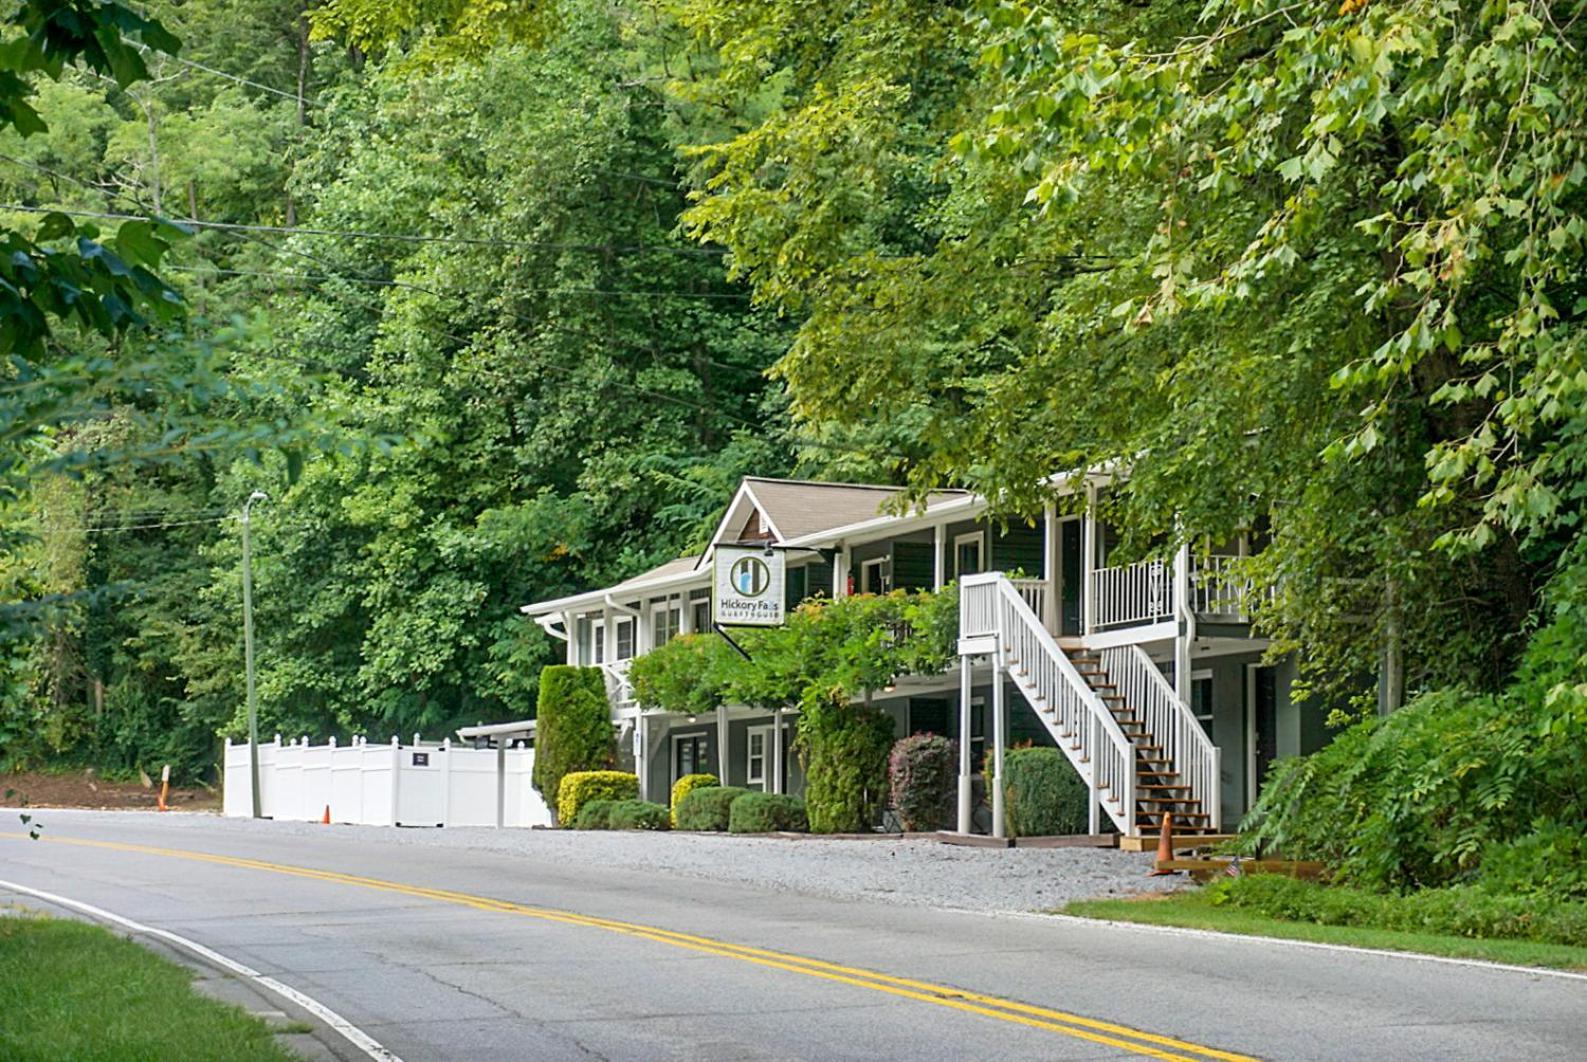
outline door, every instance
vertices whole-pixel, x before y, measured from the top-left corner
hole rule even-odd
[[[1077,517],[1060,520],[1059,530],[1060,552],[1060,587],[1059,634],[1075,636],[1083,634],[1082,606],[1083,588],[1083,537],[1081,520]]]
[[[698,773],[713,773],[708,752],[708,737],[704,734],[674,735],[673,742],[673,784],[686,775]],[[719,780],[722,784],[726,784],[726,780]]]
[[[984,535],[978,531],[956,536],[954,540],[954,565],[953,569],[955,578],[981,572],[984,566]]]
[[[1251,708],[1250,775],[1248,802],[1254,804],[1278,751],[1277,732],[1277,716],[1278,712],[1276,670],[1266,666],[1250,666],[1249,671],[1249,699]]]

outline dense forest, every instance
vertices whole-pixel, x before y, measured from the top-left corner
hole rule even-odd
[[[126,327],[62,328],[34,347],[13,343],[0,450],[0,761],[207,770],[243,715],[238,509],[258,489],[253,525],[262,729],[313,735],[426,731],[526,712],[549,645],[515,606],[631,573],[698,542],[743,473],[973,487],[1011,519],[1042,510],[1050,473],[1123,461],[1133,475],[1106,503],[1130,551],[1272,527],[1254,574],[1279,588],[1260,618],[1279,651],[1301,649],[1312,685],[1347,717],[1414,698],[1508,695],[1542,727],[1587,729],[1587,565],[1578,530],[1587,482],[1586,27],[1571,4],[1406,0],[1043,3],[1038,0],[415,0],[161,0],[141,9],[143,78],[105,62],[32,69],[34,122],[12,119],[0,137],[0,225],[46,247],[99,231],[146,248],[169,310]],[[44,413],[29,403],[36,377],[65,397]]]

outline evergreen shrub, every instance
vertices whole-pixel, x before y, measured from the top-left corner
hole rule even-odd
[[[892,718],[877,709],[845,703],[819,702],[806,706],[799,720],[799,741],[806,760],[806,799],[811,830],[820,833],[862,832],[869,829],[879,821],[881,806],[888,792],[888,756],[894,739]]]
[[[1088,790],[1086,784],[1059,749],[1050,747],[1030,747],[1004,750],[1005,829],[1010,837],[1069,835],[1085,833],[1089,827]],[[986,765],[988,789],[995,784],[992,755],[989,750]]]
[[[601,770],[616,766],[616,750],[603,673],[600,669],[556,665],[543,668],[540,677],[532,784],[552,808],[559,824],[571,824],[571,817],[563,816],[560,807],[560,786],[565,774]]]
[[[905,831],[928,831],[943,828],[952,812],[956,793],[955,775],[958,755],[958,743],[938,735],[921,733],[906,737],[895,743],[889,757],[889,778],[892,801]]]
[[[608,799],[597,799],[586,802],[579,810],[571,825],[574,830],[603,830],[610,829],[609,815],[616,802]]]
[[[712,786],[693,790],[673,808],[674,827],[681,830],[700,831],[726,831],[729,827],[730,809],[735,802],[750,791],[741,787],[725,786]]]
[[[678,810],[684,798],[697,788],[718,786],[718,779],[714,775],[707,773],[696,773],[683,776],[672,786],[670,804],[672,811],[672,825],[678,829]]]
[[[582,807],[590,801],[599,800],[617,801],[638,799],[638,779],[635,774],[616,771],[583,771],[570,773],[563,777],[557,795],[557,813],[559,823],[571,825],[575,823]]]
[[[747,792],[733,801],[730,809],[728,829],[730,833],[805,832],[810,829],[805,803],[797,798],[785,795],[756,792]]]
[[[615,801],[611,806],[608,817],[609,828],[615,830],[643,830],[664,831],[669,829],[671,824],[669,809],[662,804],[635,799]]]

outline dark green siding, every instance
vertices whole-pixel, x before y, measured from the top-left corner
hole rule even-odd
[[[1045,576],[1044,551],[1044,531],[1041,525],[1030,527],[1020,524],[1011,524],[1005,533],[994,533],[991,548],[991,568],[1008,574],[1018,570],[1023,571],[1028,577],[1039,578]]]
[[[915,590],[930,590],[934,581],[933,545],[928,542],[912,542],[898,541],[893,544],[892,575],[892,589]]]

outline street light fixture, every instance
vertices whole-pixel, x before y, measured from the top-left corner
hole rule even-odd
[[[243,504],[241,519],[242,541],[242,571],[246,693],[248,718],[252,818],[262,818],[259,763],[257,706],[254,653],[252,608],[251,541],[251,506],[256,502],[265,501],[269,498],[264,492],[255,490]]]

